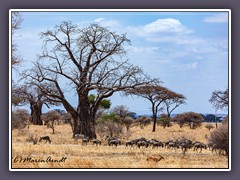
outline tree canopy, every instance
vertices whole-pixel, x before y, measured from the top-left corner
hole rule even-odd
[[[216,109],[216,110],[223,109],[228,109],[229,99],[229,94],[228,87],[226,90],[222,91],[217,90],[213,92],[211,98],[209,100],[210,104],[211,102],[212,104]]]

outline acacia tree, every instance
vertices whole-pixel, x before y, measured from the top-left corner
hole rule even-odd
[[[170,127],[170,121],[172,112],[178,107],[181,105],[186,103],[186,97],[184,95],[171,91],[167,92],[169,93],[169,98],[167,98],[164,102],[166,109],[168,118],[165,119],[168,119],[166,126]]]
[[[214,91],[212,94],[211,98],[209,100],[210,104],[211,102],[212,104],[217,110],[220,109],[226,109],[224,108],[228,109],[229,100],[229,96],[228,87],[226,90],[222,91]]]
[[[164,101],[165,107],[166,105],[167,116],[170,117],[171,117],[172,112],[178,107],[181,105],[186,103],[186,97],[184,95],[176,93],[177,92],[171,92],[173,91],[167,93],[169,93],[169,98],[168,98],[165,100]]]
[[[129,95],[135,95],[148,99],[151,103],[152,115],[153,123],[153,127],[152,132],[155,132],[156,127],[157,115],[160,110],[160,106],[163,102],[172,97],[171,95],[172,93],[173,92],[168,89],[159,85],[150,85],[146,86],[141,86],[128,91],[126,94]]]
[[[63,22],[52,29],[41,33],[41,37],[43,40],[43,50],[36,63],[34,68],[25,76],[30,78],[35,85],[37,85],[46,96],[53,101],[61,102],[67,111],[73,117],[73,135],[80,133],[86,135],[90,138],[96,138],[95,127],[95,115],[102,100],[111,96],[116,92],[122,92],[139,86],[146,85],[154,81],[149,77],[143,73],[142,69],[129,63],[127,60],[122,60],[126,52],[124,48],[125,44],[130,44],[130,40],[126,38],[126,34],[119,35],[101,26],[94,24],[82,29],[70,22]],[[66,84],[69,92],[71,87],[76,94],[78,102],[77,109],[74,108],[66,97],[67,91],[64,87]],[[96,94],[94,101],[90,106],[88,97],[91,93]],[[42,84],[47,83],[55,87],[56,91],[53,92],[47,88],[49,87]]]

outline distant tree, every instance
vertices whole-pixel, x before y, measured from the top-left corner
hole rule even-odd
[[[18,100],[13,103],[17,103],[19,106],[28,104],[29,103],[30,104],[31,116],[30,122],[31,122],[35,125],[41,125],[43,124],[41,119],[42,111],[42,107],[44,104],[48,107],[50,107],[52,105],[58,105],[58,103],[57,102],[53,102],[45,96],[45,95],[38,87],[30,85],[22,85],[12,90],[13,97],[17,97],[15,98]]]
[[[169,122],[167,124],[168,128],[170,125],[170,121],[171,115],[174,110],[181,105],[186,103],[185,100],[186,102],[186,97],[184,95],[176,93],[177,92],[170,91],[168,92],[169,96],[170,97],[165,100],[164,101],[165,106],[167,111],[167,116],[170,118],[165,118],[165,122]]]
[[[52,129],[52,132],[54,135],[55,131],[55,121],[59,120],[61,116],[57,111],[51,110],[53,111],[50,111],[46,113],[43,115],[42,114],[42,118],[45,122],[46,124],[47,122],[47,127]]]
[[[164,101],[166,108],[167,112],[167,116],[170,117],[171,117],[172,112],[178,107],[181,105],[187,103],[185,102],[186,98],[184,95],[176,93],[177,92],[169,91],[169,98],[168,98],[165,100]]]
[[[139,124],[140,128],[143,129],[145,129],[143,128],[152,122],[152,119],[146,116],[141,116],[137,118],[134,122],[134,124]]]
[[[98,118],[96,122],[97,124],[97,132],[102,135],[99,136],[107,135],[113,137],[113,136],[118,137],[120,137],[123,132],[123,126],[119,116],[114,113],[109,113],[111,114],[104,114]]]
[[[53,110],[57,112],[61,115],[64,115],[66,112],[64,110],[60,109],[55,109]]]
[[[214,128],[215,127],[211,124],[206,124],[205,127],[206,128],[210,131],[210,130]]]
[[[120,120],[125,127],[126,127],[127,131],[131,130],[130,129],[130,126],[133,124],[134,120],[130,115],[132,114],[126,106],[120,105],[121,106],[117,106],[113,108],[112,112],[119,116]]]
[[[215,122],[219,121],[220,118],[216,116],[213,114],[207,114],[204,119],[205,121],[210,122]]]
[[[21,59],[21,56],[19,55],[17,45],[14,40],[15,40],[14,37],[17,30],[20,29],[21,24],[23,20],[23,19],[22,15],[18,12],[12,12],[11,30],[12,30],[12,41],[11,46],[12,52],[11,57],[12,65],[15,66],[20,63]]]
[[[150,85],[146,86],[141,86],[128,91],[127,92],[126,94],[129,95],[136,95],[140,97],[148,99],[151,103],[152,115],[153,123],[153,127],[152,132],[155,132],[156,127],[157,115],[161,108],[160,107],[161,104],[168,99],[172,99],[173,98],[172,93],[173,95],[173,92],[166,88],[159,85]],[[169,102],[168,104],[170,109],[170,104],[173,104]],[[169,108],[169,112],[171,112],[170,110]]]
[[[201,115],[193,112],[188,112],[180,114],[179,114],[174,117],[173,120],[178,123],[181,128],[186,124],[188,124],[190,128],[190,129],[194,129],[200,126],[204,119],[203,118]]]
[[[171,125],[171,117],[170,117],[166,114],[162,114],[158,120],[157,121],[158,125],[162,126],[165,130],[166,127],[170,127]]]
[[[11,126],[12,130],[15,129],[22,129],[26,127],[29,123],[29,120],[30,116],[28,112],[26,111],[28,110],[22,109],[17,109],[16,111],[12,112],[12,124]]]
[[[228,109],[229,99],[229,95],[228,88],[224,91],[214,91],[212,94],[211,98],[209,100],[212,105],[218,110],[219,109]]]

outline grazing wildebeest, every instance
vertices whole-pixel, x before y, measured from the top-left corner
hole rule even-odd
[[[193,147],[195,148],[193,150],[198,152],[198,149],[200,149],[199,153],[202,152],[203,147],[205,149],[207,149],[207,146],[203,143],[199,142],[195,142],[197,143],[194,143]]]
[[[127,141],[126,142],[126,148],[128,146],[133,147],[134,145],[137,146],[137,143],[140,141],[148,141],[146,139],[142,137],[142,138],[135,139]]]
[[[137,146],[138,148],[142,147],[146,147],[147,148],[149,144],[147,141],[145,141],[141,140],[143,141],[139,141],[137,142]]]
[[[92,143],[97,145],[95,146],[100,145],[101,145],[101,141],[97,139],[92,139],[94,140],[90,140],[91,143],[92,141]]]
[[[116,148],[118,144],[119,146],[121,143],[119,139],[118,141],[118,139],[114,137],[106,136],[105,140],[107,140],[109,146],[111,146],[115,145]]]
[[[133,147],[134,144],[136,144],[135,140],[128,140],[130,141],[126,141],[126,147],[131,146],[129,147]]]
[[[49,136],[48,136],[43,136],[39,138],[39,142],[42,142],[40,141],[45,140],[45,142],[49,142],[50,145],[51,141]]]
[[[175,149],[175,150],[179,148],[179,144],[177,142],[171,141],[169,143],[168,141],[166,145],[165,143],[166,148],[169,149]]]
[[[162,147],[165,145],[163,143],[155,139],[152,139],[148,141],[149,146],[153,147],[152,148],[158,147]]]
[[[83,139],[88,137],[82,134],[75,134],[74,137],[75,141],[79,140],[77,139]]]
[[[89,138],[88,137],[84,137],[82,140],[82,145],[87,145],[88,141],[89,143]]]
[[[180,140],[179,145],[180,146],[182,151],[183,151],[183,154],[184,156],[187,150],[192,148],[193,146],[192,141],[191,140],[183,139],[185,140]]]
[[[110,146],[116,145],[114,146],[117,147],[117,145],[121,145],[121,144],[120,140],[116,139],[112,139],[114,140],[109,140],[108,143],[109,147]]]

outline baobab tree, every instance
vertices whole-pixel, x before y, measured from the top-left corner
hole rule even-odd
[[[130,89],[149,84],[156,80],[151,78],[143,72],[141,68],[131,64],[126,60],[123,59],[126,52],[124,46],[130,44],[130,40],[126,38],[126,34],[118,34],[98,25],[94,24],[82,29],[70,22],[65,21],[51,29],[41,33],[41,37],[43,40],[42,52],[39,57],[33,68],[25,74],[26,78],[31,79],[32,83],[39,87],[44,94],[52,101],[60,101],[66,110],[73,117],[73,136],[76,134],[83,134],[91,138],[96,138],[95,127],[95,115],[102,100],[111,96],[116,92],[122,92]],[[78,102],[76,109],[66,97],[67,91],[75,92],[76,98]],[[95,94],[94,102],[90,105],[88,98],[89,94]],[[55,87],[56,91],[53,92],[43,83],[47,83]]]
[[[48,108],[52,105],[58,105],[56,101],[55,102],[49,101],[47,97],[42,93],[38,87],[30,85],[24,85],[20,86],[15,86],[17,87],[13,88],[12,93],[13,100],[12,101],[13,105],[21,106],[24,105],[29,104],[30,106],[31,113],[30,114],[30,122],[35,125],[42,125],[43,123],[41,118],[42,112],[42,106],[45,104]]]

